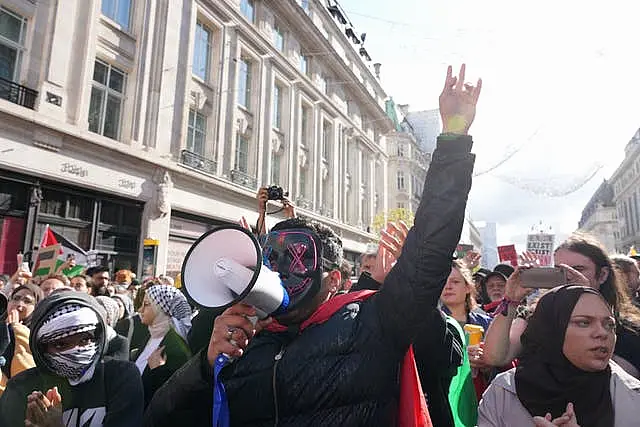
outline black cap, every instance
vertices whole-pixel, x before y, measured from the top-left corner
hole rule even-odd
[[[511,265],[507,264],[499,264],[494,267],[494,272],[498,272],[506,278],[510,277],[512,273],[513,273],[515,269]]]

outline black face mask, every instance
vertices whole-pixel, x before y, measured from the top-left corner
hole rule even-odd
[[[279,273],[283,285],[289,296],[289,310],[299,307],[314,297],[320,290],[323,268],[328,262],[322,258],[322,243],[316,234],[311,230],[305,228],[274,231],[267,235],[262,246],[264,264],[273,271]]]

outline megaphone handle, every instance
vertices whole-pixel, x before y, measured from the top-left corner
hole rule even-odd
[[[222,354],[217,357],[216,362],[216,366],[219,362],[221,365],[220,370],[225,364],[233,362],[234,358],[233,358],[229,355],[225,353]],[[255,328],[255,326],[260,318],[257,316],[246,316],[246,317],[252,324]],[[234,346],[238,345],[237,344],[237,343],[234,339],[230,339],[230,343]],[[233,329],[229,329],[230,332]]]

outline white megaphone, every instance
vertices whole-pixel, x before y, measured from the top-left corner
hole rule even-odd
[[[289,296],[282,284],[279,274],[270,270],[263,262],[262,252],[257,240],[250,232],[239,226],[230,224],[218,227],[204,234],[192,245],[185,258],[181,273],[182,285],[191,299],[201,306],[211,308],[224,309],[240,302],[253,306],[257,312],[257,317],[262,319],[285,311],[289,304]]]

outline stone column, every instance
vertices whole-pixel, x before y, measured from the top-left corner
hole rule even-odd
[[[143,241],[147,239],[159,240],[159,244],[157,249],[156,274],[159,275],[165,273],[167,262],[171,213],[171,195],[173,184],[169,172],[162,169],[157,169],[154,174],[151,185],[155,186],[153,198],[146,203],[143,211],[141,244],[140,247],[139,258],[142,262]],[[139,266],[139,272],[142,268],[141,262]]]

